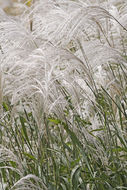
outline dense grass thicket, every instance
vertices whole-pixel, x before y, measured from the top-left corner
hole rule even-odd
[[[127,189],[127,0],[45,0],[23,1],[12,2],[5,0],[0,1],[1,10],[0,8],[0,190],[122,190]]]

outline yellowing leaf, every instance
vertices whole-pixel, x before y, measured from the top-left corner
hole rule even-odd
[[[30,7],[32,3],[32,0],[30,0],[26,2],[26,5]]]

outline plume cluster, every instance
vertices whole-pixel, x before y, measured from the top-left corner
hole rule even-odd
[[[9,101],[12,109],[10,122],[14,125],[15,119],[19,113],[23,113],[24,108],[28,113],[32,112],[40,134],[46,134],[46,128],[45,119],[54,116],[66,122],[65,114],[69,105],[71,110],[67,113],[67,118],[70,123],[74,121],[74,114],[80,116],[83,120],[87,120],[90,125],[89,131],[95,130],[94,136],[100,136],[100,126],[105,123],[100,118],[101,109],[98,105],[102,106],[104,102],[108,115],[110,107],[106,107],[108,103],[104,101],[106,96],[112,100],[112,111],[117,122],[118,129],[120,125],[119,119],[119,105],[115,102],[117,95],[120,101],[124,101],[123,105],[126,101],[127,52],[127,2],[123,0],[37,0],[35,1],[0,1],[1,8],[0,12],[0,98],[1,122],[3,122],[5,117],[2,107],[2,102]],[[25,177],[21,175],[23,168],[19,168],[19,161],[15,160],[18,169],[15,171],[20,175],[21,179],[12,186],[12,189],[47,189],[44,183],[36,176],[29,174]],[[77,128],[75,124],[69,128],[77,133],[77,137],[82,139],[82,145],[87,141],[93,143],[104,165],[108,159],[105,155],[104,151],[101,151],[96,140],[92,138],[86,128]],[[9,157],[16,159],[12,153],[0,147],[0,160],[8,162]],[[126,107],[122,112],[124,122],[126,115]],[[108,142],[102,130],[102,135],[105,141]],[[9,155],[3,156],[3,150]],[[126,132],[121,132],[121,139]],[[82,138],[82,135],[85,136],[85,142]],[[54,129],[50,132],[54,135]],[[68,132],[63,129],[63,133]],[[116,71],[119,66],[119,72]],[[89,189],[89,184],[86,188]],[[121,141],[117,143],[121,144]]]

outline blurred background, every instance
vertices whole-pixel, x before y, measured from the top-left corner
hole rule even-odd
[[[10,15],[15,16],[22,14],[22,13],[26,7],[31,6],[31,5],[33,1],[34,0],[0,0],[0,8],[2,8],[6,13]]]

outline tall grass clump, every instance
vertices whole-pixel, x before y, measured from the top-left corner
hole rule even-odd
[[[108,190],[127,189],[127,51],[127,11],[126,13],[127,4],[125,0],[81,0],[38,0],[34,1],[13,1],[9,3],[1,4],[0,15],[0,56],[1,60],[0,65],[0,190],[88,190]]]

